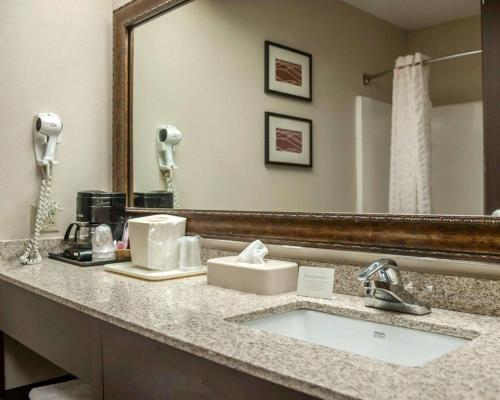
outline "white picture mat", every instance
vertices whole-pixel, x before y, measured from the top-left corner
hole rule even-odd
[[[269,161],[274,162],[279,162],[300,164],[309,165],[311,162],[310,158],[311,134],[311,126],[308,122],[269,115]],[[296,153],[284,151],[276,151],[276,131],[278,128],[302,132],[302,153]]]
[[[269,89],[293,95],[304,97],[309,97],[310,91],[310,70],[309,57],[292,51],[276,47],[271,44],[269,46],[269,63],[268,67],[269,73]],[[302,65],[302,85],[300,86],[295,85],[284,82],[280,82],[276,81],[276,58],[288,62]]]

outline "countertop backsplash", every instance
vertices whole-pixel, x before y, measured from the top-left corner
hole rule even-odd
[[[0,262],[11,262],[16,260],[24,251],[29,243],[29,239],[21,239],[17,240],[0,240]],[[49,238],[45,239],[39,239],[39,248],[43,258],[47,257],[49,252],[62,252],[64,247],[64,243],[62,238]]]
[[[431,307],[491,316],[500,316],[500,280],[407,271],[402,271],[402,277],[407,288],[421,298],[431,302]],[[308,260],[298,260],[299,265],[315,266],[335,269],[335,281],[334,292],[348,295],[363,296],[363,290],[357,278],[357,274],[362,266],[320,262]],[[0,242],[0,261],[7,262],[15,261],[24,250],[29,240],[9,240]],[[47,257],[48,252],[60,252],[64,247],[64,242],[59,238],[40,240],[40,247],[43,257]],[[206,265],[207,259],[235,255],[237,252],[207,248],[202,248],[202,262]]]
[[[401,271],[402,278],[407,289],[419,297],[430,302],[432,307],[450,310],[492,316],[500,316],[500,280],[470,277],[408,271]],[[298,262],[300,266],[313,266],[335,269],[335,277],[334,292],[348,295],[363,296],[363,289],[357,278],[357,274],[363,266],[319,262],[308,260],[296,260],[283,258],[283,259]],[[235,255],[236,252],[203,248],[202,253],[202,262],[206,263],[207,259]]]

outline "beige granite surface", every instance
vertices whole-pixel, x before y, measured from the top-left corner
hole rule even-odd
[[[20,239],[18,240],[0,240],[0,261],[15,261],[24,251],[29,243],[29,239]],[[39,248],[41,253],[43,257],[47,257],[49,252],[62,252],[64,247],[66,247],[61,238],[54,238],[50,239],[44,238],[39,240]]]
[[[0,279],[6,281],[95,317],[158,341],[239,370],[323,399],[496,399],[500,397],[500,322],[499,318],[435,309],[427,316],[405,315],[363,307],[363,298],[339,294],[332,300],[320,300],[298,297],[293,293],[274,296],[260,296],[242,293],[206,285],[206,276],[159,282],[146,282],[103,271],[101,267],[82,268],[50,260],[36,266],[23,266],[18,263],[0,263]],[[380,322],[450,334],[474,339],[458,349],[421,367],[403,367],[285,337],[270,334],[240,325],[235,322],[296,308],[308,308]]]
[[[437,273],[426,273],[402,270],[402,277],[408,290],[423,300],[428,301],[432,307],[491,316],[500,316],[500,280],[467,276],[444,275]],[[335,292],[349,295],[362,296],[363,290],[357,279],[357,274],[363,266],[356,265],[341,264],[284,258],[283,259],[296,262],[300,265],[305,265],[336,269]],[[0,241],[0,261],[15,261],[26,247],[28,240],[13,240],[9,241]],[[41,239],[40,244],[42,254],[45,258],[48,252],[61,252],[66,245],[61,239]],[[209,258],[223,257],[238,254],[234,252],[208,248],[202,248],[202,263],[206,264]]]

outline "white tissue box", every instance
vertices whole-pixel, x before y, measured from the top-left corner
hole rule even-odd
[[[129,235],[132,263],[136,266],[157,270],[169,270],[178,268],[179,260],[179,239],[185,235],[186,218],[169,215],[159,215],[131,219],[128,221]]]
[[[265,264],[253,264],[236,261],[236,256],[211,259],[207,261],[207,280],[208,284],[225,288],[251,293],[263,295],[271,295],[295,291],[297,287],[298,269],[297,263],[277,260],[265,260]]]

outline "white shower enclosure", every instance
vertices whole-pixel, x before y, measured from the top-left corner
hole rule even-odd
[[[431,122],[431,197],[433,213],[438,214],[484,215],[483,164],[483,119],[482,102],[478,101],[433,107]],[[355,135],[356,147],[356,210],[360,213],[387,213],[389,201],[389,184],[392,106],[388,103],[362,96],[356,96],[356,131]]]

